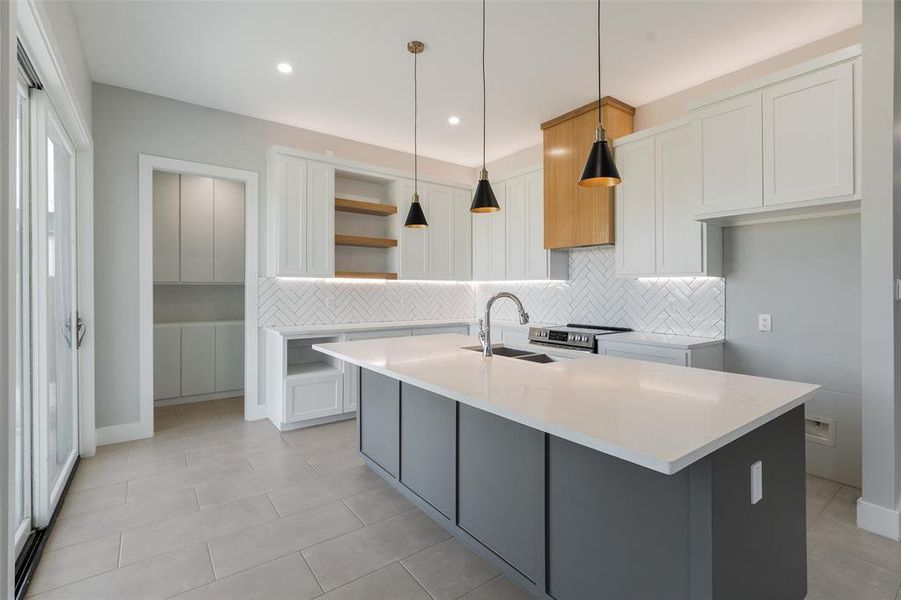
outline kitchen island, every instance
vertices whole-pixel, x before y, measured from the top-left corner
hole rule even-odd
[[[470,547],[490,561],[536,598],[583,600],[609,598],[803,598],[806,593],[805,499],[803,405],[818,386],[596,355],[544,364],[475,352],[476,338],[460,334],[320,344],[315,349],[362,368],[358,416],[360,449],[368,465]],[[752,490],[752,473],[759,465],[761,486]]]

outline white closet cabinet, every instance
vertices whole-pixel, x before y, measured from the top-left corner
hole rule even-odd
[[[215,325],[215,392],[221,392],[231,390],[243,389],[244,385],[244,323],[239,321],[234,323],[224,323]]]
[[[854,142],[853,67],[851,63],[844,63],[765,88],[763,95],[763,109],[764,205],[775,205],[851,195],[854,190]]]
[[[698,134],[701,176],[700,194],[695,213],[696,219],[727,224],[798,217],[807,214],[823,214],[824,207],[837,211],[857,208],[860,198],[860,46],[854,46],[768,76],[741,88],[731,95],[727,93],[695,106],[691,111],[691,121]]]
[[[417,280],[429,279],[429,229],[410,229],[403,226],[414,190],[414,184],[412,180],[400,179],[395,185],[397,191],[395,199],[400,217],[399,260],[399,270],[398,275],[400,279]],[[428,222],[431,226],[433,221],[431,217],[426,186],[422,186],[419,192],[421,206]]]
[[[181,363],[182,367],[181,380],[181,396],[190,396],[214,393],[216,389],[215,325],[209,324],[184,324],[181,328]]]
[[[244,245],[245,223],[245,191],[243,183],[217,178],[214,182],[214,209],[213,222],[214,244],[213,263],[214,283],[244,283]]]
[[[454,264],[455,252],[455,209],[453,188],[430,183],[427,187],[427,198],[429,226],[427,231],[428,247],[428,278],[435,280],[455,280]]]
[[[541,168],[524,174],[495,182],[491,184],[501,208],[501,212],[484,215],[474,215],[473,240],[474,271],[472,278],[482,280],[533,280],[566,279],[568,275],[568,253],[564,251],[548,251],[543,246],[543,189]]]
[[[181,325],[160,324],[154,326],[153,352],[154,368],[154,399],[157,400],[177,397],[181,395]]]
[[[153,172],[153,233],[154,283],[244,283],[244,236],[245,194],[244,185],[239,182],[175,173]]]
[[[453,212],[454,230],[454,279],[460,281],[468,281],[472,279],[472,214],[469,210],[472,200],[472,191],[467,189],[453,188],[453,200],[454,208]]]
[[[177,173],[154,171],[153,176],[153,191],[152,195],[153,207],[153,281],[160,283],[178,283],[180,279],[180,258],[179,254],[180,246],[179,235],[180,213],[180,179]]]
[[[274,152],[269,161],[271,191],[269,196],[274,196],[269,215],[268,242],[275,252],[267,256],[267,262],[276,264],[274,271],[271,264],[267,265],[271,276],[334,277],[334,169],[331,165]]]
[[[180,281],[187,283],[208,283],[214,281],[214,179],[190,175],[181,175],[181,205],[180,209],[181,245],[181,258]]]
[[[675,123],[622,138],[615,143],[616,162],[623,181],[616,189],[616,275],[622,277],[657,276],[721,276],[722,246],[720,227],[695,222],[693,215],[699,193],[699,173],[696,131],[683,119]]]

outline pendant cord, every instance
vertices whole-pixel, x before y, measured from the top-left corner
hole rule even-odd
[[[602,104],[601,97],[601,69],[602,71],[601,62],[601,0],[597,0],[597,53],[598,75],[598,127],[602,128],[601,115],[601,108]]]
[[[417,68],[418,54],[414,52],[414,195],[418,195],[418,93]]]
[[[486,12],[486,0],[482,0],[482,72],[483,94],[483,156],[482,167],[484,171],[486,167],[486,132],[487,128],[486,109],[486,83],[485,48]]]

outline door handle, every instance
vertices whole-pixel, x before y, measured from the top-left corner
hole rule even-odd
[[[86,325],[83,319],[77,314],[76,325],[76,349],[80,349],[83,343],[84,339],[86,335]]]

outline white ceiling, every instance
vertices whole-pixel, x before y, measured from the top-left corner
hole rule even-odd
[[[422,39],[428,47],[420,59],[420,150],[423,155],[471,166],[481,161],[480,2],[469,1],[249,1],[165,1],[75,0],[74,6],[93,80],[402,150],[412,151],[412,57],[404,48],[409,39]],[[638,106],[861,23],[860,2],[695,0],[691,1],[628,1],[604,3],[604,93]],[[596,95],[595,4],[590,1],[489,1],[488,6],[488,161],[540,142],[539,123],[591,100]],[[293,75],[280,75],[274,67],[280,60],[293,63]],[[446,122],[451,113],[463,120],[456,128]]]

